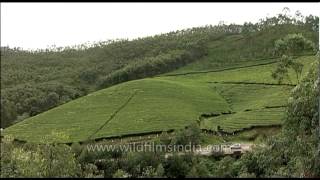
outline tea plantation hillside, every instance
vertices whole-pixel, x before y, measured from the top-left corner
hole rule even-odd
[[[209,25],[201,27],[197,27],[131,40],[111,40],[90,44],[84,44],[71,47],[58,47],[52,46],[51,48],[28,51],[19,48],[1,47],[1,128],[5,128],[11,125],[88,94],[120,83],[165,74],[177,74],[212,71],[273,62],[277,56],[274,51],[274,41],[292,33],[300,33],[305,37],[318,45],[318,17],[308,15],[303,21],[298,17],[280,14],[271,18],[265,18],[254,24],[246,23],[242,25],[230,24]],[[228,77],[235,78],[236,76],[228,74]],[[220,77],[214,76],[213,81]]]
[[[55,142],[55,134],[62,134],[64,139],[59,142],[81,142],[90,139],[96,139],[128,136],[179,129],[197,122],[203,130],[219,131],[232,133],[249,127],[281,125],[290,91],[298,84],[297,72],[291,69],[281,82],[272,78],[272,72],[282,64],[283,56],[275,49],[276,41],[290,34],[302,39],[306,39],[309,45],[300,52],[292,52],[292,64],[298,65],[296,70],[301,71],[301,80],[316,59],[314,50],[318,48],[319,43],[318,24],[318,17],[308,16],[302,21],[294,17],[280,14],[276,17],[263,19],[259,22],[240,25],[235,24],[198,27],[132,40],[119,40],[100,42],[95,44],[61,48],[54,47],[50,49],[29,51],[1,46],[1,128],[5,128],[0,135],[9,135],[19,140],[38,142],[42,141]]]
[[[4,134],[11,135],[20,140],[39,142],[44,136],[50,142],[50,134],[61,133],[66,136],[65,142],[85,141],[89,138],[109,137],[175,129],[179,129],[192,123],[200,121],[202,129],[216,130],[217,126],[229,132],[252,126],[281,124],[285,107],[289,92],[294,87],[288,81],[283,84],[276,84],[271,77],[271,70],[277,64],[259,65],[215,72],[188,75],[164,76],[126,82],[98,91],[45,112],[5,129]],[[297,59],[307,69],[315,60],[315,56],[305,56]],[[202,118],[204,115],[217,114],[215,117]],[[289,75],[294,80],[294,73]]]

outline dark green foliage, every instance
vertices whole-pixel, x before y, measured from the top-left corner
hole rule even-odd
[[[293,91],[291,98],[289,99],[288,116],[287,120],[285,121],[285,125],[287,126],[296,133],[299,134],[311,135],[317,129],[315,129],[318,123],[319,115],[319,104],[318,100],[319,96],[319,76],[318,78],[319,71],[318,66],[319,62],[316,62],[312,67],[308,74],[306,78],[304,78],[300,85],[297,86]]]
[[[14,87],[1,90],[1,99],[2,103],[6,103],[8,105],[1,106],[1,111],[4,112],[1,118],[1,122],[4,123],[2,127],[6,127],[13,123],[17,116],[22,117],[27,113],[26,117],[33,116],[50,109],[56,106],[77,98],[78,97],[82,96],[86,93],[85,90],[79,88],[75,88],[71,86],[59,83],[40,83],[35,85],[29,84],[19,85]],[[10,103],[13,104],[10,107]]]
[[[305,20],[305,24],[311,29],[316,32],[319,32],[319,17],[311,15],[310,15],[306,17]]]
[[[316,62],[312,67],[308,74],[292,92],[288,105],[287,112],[287,116],[284,121],[284,125],[280,136],[270,139],[267,143],[267,147],[259,149],[252,153],[247,154],[240,159],[244,164],[244,166],[248,173],[252,173],[259,177],[268,177],[272,176],[289,177],[319,177],[320,175],[319,167],[320,163],[319,157],[319,146],[320,142],[319,135],[319,98],[320,94],[319,89],[319,62]]]
[[[272,161],[272,157],[269,155],[267,154],[269,153],[262,150],[252,154],[246,154],[242,157],[241,158],[241,162],[245,168],[246,169],[246,173],[255,175],[255,177],[264,177],[270,175],[268,171],[273,168],[271,163]]]
[[[211,175],[206,165],[201,161],[199,162],[194,164],[193,166],[187,175],[187,177],[190,177],[195,178],[193,177],[199,178],[203,178],[210,177]]]
[[[213,175],[216,177],[232,178],[237,177],[240,170],[240,167],[236,161],[232,157],[228,156],[227,156],[222,159],[223,160],[218,161],[214,169],[213,170]]]
[[[94,81],[96,81],[98,77],[98,73],[96,69],[89,69],[91,70],[82,71],[84,72],[80,73],[79,78],[85,82],[86,83],[92,84],[96,82]]]
[[[285,54],[286,55],[290,56],[297,55],[301,54],[306,51],[315,51],[315,46],[313,42],[307,39],[301,34],[289,34],[282,39],[280,39],[275,42],[275,52],[276,54],[281,56]]]
[[[17,110],[15,106],[12,102],[1,97],[1,127],[6,127],[10,125],[10,121],[14,121],[16,119],[17,115]]]
[[[190,167],[188,163],[184,161],[184,156],[174,155],[169,157],[168,158],[166,162],[165,161],[164,167],[166,171],[166,176],[170,178],[184,178],[188,173],[190,169]]]
[[[275,43],[275,53],[280,56],[282,56],[275,71],[272,73],[272,77],[277,80],[279,84],[286,78],[290,80],[288,75],[289,69],[293,69],[296,74],[297,82],[299,82],[303,67],[303,64],[300,63],[293,60],[293,56],[301,54],[306,51],[315,51],[315,46],[313,42],[309,40],[308,40],[301,34],[290,34],[281,39],[277,40]]]
[[[16,177],[74,177],[78,176],[79,171],[80,167],[72,153],[70,147],[66,145],[52,145],[44,144],[40,145],[34,144],[16,144],[11,141],[7,141],[6,139],[2,139],[1,146],[1,167],[0,176],[1,178]]]
[[[177,145],[188,145],[195,146],[199,144],[200,144],[201,140],[201,131],[199,125],[195,123],[193,123],[185,129],[178,131],[176,136],[173,138],[171,143]]]
[[[280,62],[276,68],[277,69],[273,72],[272,73],[272,78],[277,80],[280,85],[284,80],[285,79],[289,79],[287,80],[291,81],[289,77],[289,68],[293,65],[293,61],[292,57],[289,57],[285,55],[284,55],[280,58]]]
[[[189,51],[181,50],[177,50],[175,51],[171,51],[166,54],[161,54],[155,57],[151,57],[140,60],[138,59],[132,63],[126,66],[119,70],[115,71],[104,78],[100,79],[99,86],[101,88],[107,87],[112,85],[131,80],[149,77],[176,69],[193,61],[200,58],[202,56],[201,54],[193,53]]]

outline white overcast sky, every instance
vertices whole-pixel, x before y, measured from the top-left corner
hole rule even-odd
[[[134,38],[147,36],[187,28],[201,26],[209,24],[215,25],[222,21],[226,22],[227,24],[232,23],[242,24],[246,21],[256,22],[261,18],[269,17],[280,13],[284,7],[289,7],[292,15],[297,9],[304,15],[312,14],[319,16],[320,8],[319,3],[1,3],[1,46],[20,47],[26,49],[45,48],[50,45],[64,46],[103,40],[121,38]]]

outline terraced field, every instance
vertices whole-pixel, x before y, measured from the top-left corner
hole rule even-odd
[[[46,136],[46,141],[74,142],[104,137],[110,137],[181,128],[200,119],[202,114],[216,114],[233,113],[206,118],[201,120],[201,128],[215,130],[219,126],[224,130],[230,132],[251,126],[262,125],[281,124],[286,103],[289,92],[293,87],[292,85],[276,85],[275,81],[271,79],[271,71],[275,66],[274,62],[269,64],[250,66],[215,72],[187,74],[188,75],[164,76],[126,82],[106,89],[101,90],[65,104],[16,124],[4,130],[4,135],[13,135],[16,139],[38,142]],[[297,59],[304,64],[304,73],[316,58],[312,56],[308,56]],[[61,133],[66,137],[62,140],[57,140],[51,134],[55,132]],[[295,84],[295,76],[292,71],[290,75],[291,81],[287,80],[284,84]]]
[[[182,78],[188,78],[189,80],[201,82],[221,82],[254,83],[277,84],[277,81],[271,78],[272,71],[276,68],[276,63],[269,63],[264,62],[260,63],[247,63],[247,68],[245,65],[237,68],[237,66],[230,70],[221,70],[216,72],[196,71],[189,72],[184,74],[174,72],[170,73],[171,76],[166,77],[162,77],[171,79],[175,78],[178,80]],[[303,57],[297,58],[297,61],[301,62],[304,66],[302,74],[305,74],[307,70],[311,67],[311,63],[315,61],[315,56],[305,56]],[[295,85],[297,80],[296,80],[294,72],[290,69],[289,74],[290,79],[285,79],[284,84],[291,84]],[[177,74],[175,77],[171,75],[173,74]],[[221,69],[225,69],[229,67],[225,67]],[[269,61],[274,62],[275,60]]]
[[[290,90],[294,87],[290,86],[284,85],[275,85],[253,84],[233,84],[215,83],[210,85],[213,89],[221,95],[229,104],[233,112],[237,112],[253,110],[266,108],[271,107],[281,107],[286,106],[287,100],[288,99]]]
[[[242,111],[231,114],[221,115],[217,117],[214,117],[203,120],[201,124],[201,128],[204,129],[215,130],[216,132],[218,125],[224,131],[232,133],[234,131],[253,126],[261,126],[276,125],[281,124],[281,120],[283,117],[285,113],[284,112],[285,108],[271,108],[269,109],[261,109],[249,111]]]

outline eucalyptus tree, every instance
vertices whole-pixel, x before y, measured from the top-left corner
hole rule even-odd
[[[280,85],[286,77],[289,81],[291,81],[289,77],[289,70],[291,69],[295,72],[297,81],[299,84],[299,82],[303,67],[303,64],[294,60],[294,56],[297,55],[301,55],[301,54],[306,52],[307,51],[313,51],[315,50],[315,46],[313,42],[307,39],[301,34],[290,34],[285,37],[276,41],[275,44],[275,54],[281,57],[278,64],[276,68],[273,72],[271,77],[278,81]]]

